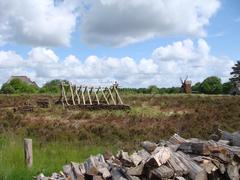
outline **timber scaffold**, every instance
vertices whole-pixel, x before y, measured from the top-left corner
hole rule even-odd
[[[124,104],[120,95],[118,91],[118,84],[116,83],[109,87],[103,87],[99,86],[99,87],[80,85],[82,86],[72,85],[69,81],[69,83],[62,82],[61,85],[61,94],[59,100],[57,102],[62,104],[63,108],[72,109],[85,109],[96,110],[100,109],[119,110],[126,110],[130,109],[130,106]]]

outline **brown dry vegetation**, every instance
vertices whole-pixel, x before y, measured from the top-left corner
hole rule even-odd
[[[36,137],[44,142],[53,140],[80,141],[84,141],[90,143],[106,143],[117,144],[128,148],[132,147],[140,141],[146,139],[157,141],[162,138],[168,137],[174,133],[178,133],[185,137],[196,137],[207,138],[217,127],[230,131],[235,131],[240,129],[240,97],[224,96],[183,95],[124,95],[124,102],[132,107],[130,111],[112,111],[102,110],[96,111],[78,110],[63,110],[61,106],[52,105],[50,109],[43,109],[37,108],[32,112],[23,114],[18,112],[14,113],[11,107],[23,104],[27,101],[34,104],[39,97],[35,95],[33,96],[21,95],[23,96],[0,96],[0,133],[9,132],[13,132],[18,135],[30,137]],[[55,96],[46,96],[53,102],[58,98]]]

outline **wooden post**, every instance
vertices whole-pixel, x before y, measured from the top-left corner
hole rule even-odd
[[[101,91],[104,98],[107,104],[109,105],[109,103],[108,99],[107,99],[103,89],[101,87]]]
[[[32,168],[33,160],[32,145],[32,139],[29,139],[25,138],[24,141],[24,146],[25,162],[26,166],[30,168],[31,166]]]
[[[114,105],[116,105],[116,101],[115,101],[110,89],[108,88],[107,88],[109,92],[109,93]]]
[[[75,84],[75,93],[77,97],[78,104],[80,104],[80,98],[78,92],[78,88]]]
[[[86,85],[87,91],[87,93],[90,105],[92,105],[92,102],[91,97],[89,91],[89,89]]]
[[[62,83],[62,90],[65,101],[67,106],[69,106],[69,105],[66,94],[63,82]]]
[[[117,97],[119,100],[122,105],[123,103],[123,102],[119,94],[116,86],[113,86],[114,89],[116,93]]]
[[[73,105],[77,105],[75,103],[73,91],[71,83],[69,83],[70,90],[71,94],[72,100]]]

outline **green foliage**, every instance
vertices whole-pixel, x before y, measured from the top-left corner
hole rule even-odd
[[[222,92],[222,88],[221,79],[215,76],[212,76],[207,78],[201,83],[200,87],[200,91],[203,93],[208,94],[221,94]]]
[[[198,82],[196,84],[192,86],[192,91],[199,92],[200,92],[200,88],[201,84],[202,83]]]
[[[155,85],[152,85],[148,87],[148,92],[151,94],[157,94],[159,92],[159,88]]]
[[[237,62],[232,68],[233,71],[230,73],[232,76],[232,78],[230,78],[230,81],[234,84],[238,82],[240,82],[240,61],[237,61]]]
[[[57,79],[53,79],[55,80],[52,80],[48,82],[41,88],[39,92],[42,93],[56,94],[61,92],[61,87],[60,89],[61,82],[68,83],[66,84],[70,83],[66,80],[62,80],[64,81]]]
[[[180,88],[178,87],[162,88],[160,88],[156,87],[158,86],[152,85],[147,88],[122,88],[118,90],[127,94],[133,94],[137,93],[138,95],[138,93],[145,94],[171,94],[180,93]]]
[[[41,88],[39,92],[42,93],[58,93],[60,92],[60,88],[61,80],[56,79],[54,80],[53,80],[49,82],[48,82]]]
[[[233,89],[234,85],[232,82],[225,82],[227,83],[223,83],[222,88],[223,95],[224,94],[229,94],[232,89]]]
[[[13,94],[30,93],[35,93],[39,90],[38,89],[36,86],[30,85],[23,81],[17,78],[15,79],[13,79],[8,83],[3,84],[1,89],[1,93],[6,94]]]

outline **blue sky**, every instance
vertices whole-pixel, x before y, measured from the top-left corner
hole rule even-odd
[[[7,2],[0,0],[0,24],[0,85],[12,75],[27,75],[41,85],[52,79],[67,79],[77,83],[88,83],[92,84],[107,83],[117,80],[124,86],[135,87],[148,86],[152,84],[160,86],[179,86],[179,77],[189,76],[193,83],[200,81],[211,75],[219,76],[224,81],[228,80],[232,65],[239,57],[240,48],[239,44],[240,40],[239,32],[240,28],[240,1],[236,0],[209,0],[197,1],[185,0],[181,3],[177,0],[150,0],[146,2],[142,0],[125,0],[121,1],[113,0],[66,0],[55,5],[52,0],[44,0],[40,2],[36,0],[23,0],[21,4],[16,0],[11,0]]]

